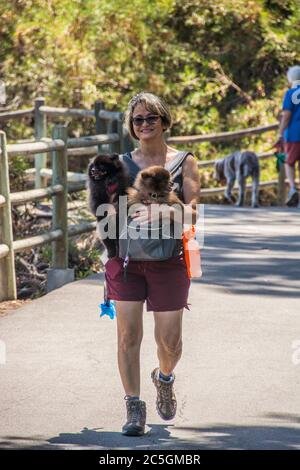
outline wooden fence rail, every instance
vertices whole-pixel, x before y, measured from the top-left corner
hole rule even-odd
[[[0,122],[7,121],[5,120],[10,120],[16,118],[20,118],[25,116],[29,116],[34,114],[34,108],[28,108],[28,109],[12,111],[5,112],[1,112],[0,115]]]
[[[254,135],[263,133],[275,130],[278,128],[278,124],[271,124],[273,125],[254,127],[256,128],[251,128],[243,129],[238,131],[224,132],[216,134],[197,135],[189,136],[176,136],[168,138],[168,142],[174,144],[185,144],[207,142],[215,142],[231,140],[244,137],[250,135]]]
[[[198,162],[198,167],[201,168],[207,167],[214,166],[217,160],[216,158],[216,160],[212,160],[202,161]],[[264,152],[257,155],[259,160],[267,159],[271,157],[274,157],[274,152],[270,151],[271,152]]]
[[[7,144],[7,154],[11,157],[22,155],[29,155],[38,154],[42,152],[48,153],[52,151],[57,150],[64,148],[65,144],[62,140],[55,140],[48,138],[42,138],[40,141],[27,143],[17,144]]]
[[[201,196],[206,197],[214,195],[223,194],[226,188],[227,187],[220,187],[216,188],[209,188],[201,189]],[[278,180],[272,180],[270,181],[260,182],[259,187],[260,188],[273,187],[278,185]],[[247,190],[250,190],[252,186],[251,184],[247,184],[246,187]],[[237,192],[239,188],[235,187],[231,190],[234,192]],[[288,185],[288,180],[284,180],[284,185]]]
[[[104,105],[102,101],[96,101],[94,105],[94,109],[88,110],[89,109],[66,108],[46,106],[44,97],[40,97],[35,100],[34,107],[22,110],[11,111],[0,113],[0,123],[8,120],[26,117],[31,115],[34,119],[34,131],[35,139],[39,142],[47,138],[47,130],[48,120],[55,117],[74,118],[86,118],[95,120],[96,136],[90,137],[86,137],[88,141],[79,146],[76,139],[68,139],[68,155],[75,155],[79,156],[87,154],[91,156],[95,155],[99,151],[104,151],[122,153],[126,150],[131,150],[133,146],[132,142],[123,126],[123,121],[124,113],[118,112],[108,111],[104,109]],[[10,156],[13,151],[15,155],[30,153],[35,155],[35,189],[42,188],[46,184],[41,175],[41,170],[46,167],[47,155],[45,147],[39,148],[32,152],[23,150],[22,146],[11,149],[9,145],[8,150]]]
[[[40,112],[48,116],[52,116],[73,117],[81,117],[94,118],[95,114],[93,110],[80,109],[68,108],[61,108],[46,106],[44,105],[39,108]]]

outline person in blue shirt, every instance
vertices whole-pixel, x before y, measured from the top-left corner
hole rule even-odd
[[[278,149],[282,150],[283,149],[286,155],[285,168],[286,174],[290,187],[286,203],[289,206],[296,206],[299,202],[299,194],[295,185],[295,166],[298,161],[299,176],[300,174],[300,66],[294,66],[289,68],[287,73],[287,77],[290,87],[286,92],[283,99],[281,119],[279,126],[279,132],[277,141],[275,145]]]

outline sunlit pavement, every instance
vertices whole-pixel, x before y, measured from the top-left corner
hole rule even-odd
[[[177,416],[172,422],[164,422],[157,416],[155,408],[155,391],[149,374],[157,364],[156,349],[153,334],[153,315],[144,311],[144,335],[141,354],[142,386],[141,398],[147,402],[147,433],[141,438],[126,437],[119,434],[125,419],[124,394],[118,372],[116,353],[116,321],[105,317],[99,319],[98,306],[103,296],[103,274],[70,284],[28,304],[0,319],[0,447],[10,449],[22,448],[51,449],[300,449],[300,210],[273,208],[254,209],[223,206],[205,206],[205,243],[202,252],[203,278],[192,282],[190,293],[191,311],[184,310],[183,338],[184,342],[183,356],[176,369]]]

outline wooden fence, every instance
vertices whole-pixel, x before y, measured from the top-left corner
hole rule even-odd
[[[68,238],[77,235],[93,231],[96,226],[96,222],[87,222],[80,224],[68,226],[67,219],[67,193],[82,191],[87,187],[85,181],[73,184],[68,184],[68,155],[95,155],[104,145],[109,152],[121,153],[132,148],[132,144],[123,129],[123,113],[106,111],[102,102],[97,101],[93,110],[58,108],[46,106],[44,98],[37,98],[34,108],[11,112],[0,113],[0,122],[16,118],[22,118],[30,115],[34,116],[35,128],[35,141],[7,144],[5,132],[0,131],[0,252],[0,300],[17,299],[14,254],[25,249],[52,242],[52,269],[60,271],[60,279],[64,279],[63,273],[68,271]],[[11,206],[52,197],[53,214],[51,230],[43,234],[19,240],[13,240]],[[8,168],[8,159],[19,155],[35,155],[35,189],[26,191],[11,193],[10,188]],[[96,135],[67,139],[67,128],[63,125],[55,125],[52,132],[52,138],[47,138],[47,118],[55,116],[95,118]],[[41,187],[46,184],[41,177],[42,170],[46,167],[47,154],[51,154],[52,178],[52,184],[48,187]]]
[[[37,98],[33,108],[17,111],[0,113],[0,122],[14,118],[22,118],[29,115],[34,116],[35,128],[35,141],[7,144],[5,133],[0,131],[0,252],[0,301],[17,298],[14,256],[15,252],[52,242],[52,269],[63,273],[68,271],[68,238],[95,230],[96,222],[89,222],[68,226],[67,219],[67,197],[68,193],[84,190],[86,185],[85,181],[73,184],[68,184],[68,155],[95,155],[103,146],[107,146],[109,152],[121,153],[132,149],[133,145],[123,127],[123,113],[109,111],[105,110],[102,102],[97,101],[93,110],[58,108],[46,106],[44,98]],[[11,206],[52,197],[53,212],[51,230],[43,234],[20,240],[14,240],[12,230]],[[8,159],[19,155],[35,155],[35,189],[26,191],[11,193],[9,184]],[[54,125],[51,138],[47,138],[47,119],[54,116],[94,118],[95,122],[96,135],[77,138],[67,138],[67,129],[65,125]],[[276,130],[277,124],[238,131],[211,135],[169,137],[168,142],[174,144],[186,144],[194,142],[215,141],[234,139],[249,135]],[[260,187],[278,185],[278,201],[281,205],[284,199],[285,185],[284,168],[281,168],[278,180],[260,183]],[[47,154],[51,154],[52,172],[52,185],[47,187],[42,187],[45,183],[42,179],[41,174],[46,165]],[[222,193],[224,188],[203,189],[201,193],[206,196]],[[203,161],[198,163],[200,168],[214,165],[215,161]],[[258,155],[260,159],[273,157],[273,151]],[[60,282],[64,283],[63,275]]]
[[[52,119],[56,117],[66,117],[64,118],[77,117],[95,120],[95,132],[96,136],[89,136],[85,138],[84,146],[81,138],[78,143],[77,139],[69,139],[67,154],[76,156],[87,155],[93,156],[104,144],[109,152],[115,152],[119,153],[134,148],[123,125],[123,117],[124,113],[108,111],[104,109],[104,105],[102,101],[95,101],[94,110],[50,107],[45,105],[45,99],[41,97],[36,99],[33,107],[22,110],[5,112],[0,113],[0,123],[8,120],[29,117],[34,118],[34,135],[36,142],[47,137],[47,128]],[[47,154],[44,152],[39,154],[35,154],[35,188],[41,188],[46,184],[41,175],[41,170],[46,168],[46,162]],[[21,143],[19,147],[14,147],[15,154],[32,153],[27,147],[26,153]],[[10,146],[8,146],[8,151],[10,155]],[[109,140],[106,139],[109,134]]]

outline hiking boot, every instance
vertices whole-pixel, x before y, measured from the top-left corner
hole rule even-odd
[[[159,415],[162,419],[166,420],[170,420],[174,418],[176,414],[177,403],[173,387],[175,379],[175,375],[173,372],[173,378],[168,382],[164,381],[159,378],[159,368],[157,368],[152,371],[151,376],[153,382],[156,388],[157,392],[156,408]]]
[[[286,201],[286,205],[290,207],[292,207],[297,206],[297,205],[299,201],[299,196],[298,191],[294,188],[293,188],[289,191],[288,196]]]
[[[143,435],[145,431],[146,417],[146,402],[139,400],[128,400],[125,396],[126,402],[127,416],[127,420],[126,424],[122,427],[122,434],[128,436],[139,436]]]

